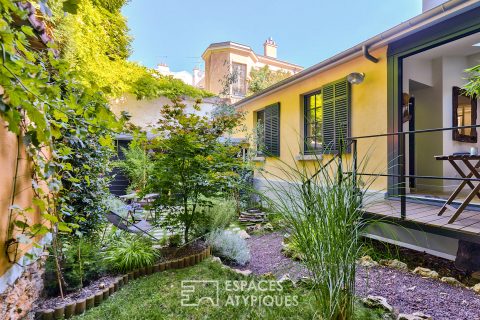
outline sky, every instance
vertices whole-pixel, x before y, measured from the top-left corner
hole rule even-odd
[[[239,1],[217,0],[132,0],[123,9],[123,13],[127,18],[131,34],[134,38],[130,60],[139,62],[149,67],[154,67],[159,63],[166,63],[172,71],[191,70],[196,66],[203,68],[202,54],[209,44],[217,42],[232,41],[250,46],[255,52],[263,54],[263,43],[269,37],[273,37],[278,46],[278,59],[308,67],[334,55],[421,13],[421,0],[243,0]]]

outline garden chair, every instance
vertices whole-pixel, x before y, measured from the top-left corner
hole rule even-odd
[[[148,236],[155,240],[159,241],[160,240],[149,233],[149,231],[154,228],[149,222],[145,220],[141,220],[135,223],[131,223],[126,219],[115,213],[111,211],[106,214],[106,218],[111,224],[124,231],[137,234],[143,234]]]

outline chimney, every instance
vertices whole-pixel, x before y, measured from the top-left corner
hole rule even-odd
[[[160,74],[165,75],[170,75],[171,73],[169,67],[166,63],[159,63],[156,68],[156,69]]]
[[[271,37],[265,41],[264,46],[264,55],[268,57],[275,58],[277,58],[277,46],[274,40]]]
[[[422,0],[422,12],[428,11],[429,10],[442,4],[448,1],[449,0]]]

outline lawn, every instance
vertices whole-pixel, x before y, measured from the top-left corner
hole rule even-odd
[[[133,281],[101,305],[74,319],[86,319],[130,319],[251,319],[315,319],[314,296],[311,290],[303,286],[279,285],[274,281],[259,277],[245,277],[235,273],[220,264],[209,259],[194,267],[178,270],[171,270],[159,273]],[[210,302],[205,300],[198,307],[188,306],[182,306],[181,284],[183,280],[216,280],[219,284],[219,306],[213,306]],[[216,290],[214,284],[197,284],[191,300],[186,301],[192,303],[200,297],[215,297]],[[382,319],[380,312],[359,308],[356,319]],[[244,290],[236,291],[240,285],[247,286]]]

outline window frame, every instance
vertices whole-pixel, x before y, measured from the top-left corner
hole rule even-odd
[[[235,87],[237,86],[237,82],[239,84],[241,79],[240,79],[239,75],[235,75],[235,81],[232,83],[231,88],[231,92],[232,96],[239,97],[245,97],[247,93],[247,64],[236,62],[232,62],[232,73],[234,73],[236,68],[234,67],[239,66],[243,69],[244,73],[243,78],[243,83],[241,83],[242,88],[242,92],[240,94],[236,92],[235,91]]]
[[[308,155],[323,154],[323,92],[322,87],[316,90],[303,95],[303,100],[302,98],[303,104],[303,154]],[[316,96],[321,94],[322,103],[321,107],[314,107],[315,110],[321,108],[322,114],[321,131],[322,143],[319,149],[315,148],[314,150],[309,150],[307,142],[307,139],[313,137],[307,135],[308,125],[312,123],[311,121],[307,121],[309,118],[309,113],[312,109],[309,104],[309,100],[312,96]],[[317,144],[317,140],[315,136],[315,144]],[[318,121],[315,121],[315,128]]]

